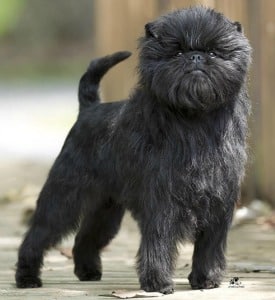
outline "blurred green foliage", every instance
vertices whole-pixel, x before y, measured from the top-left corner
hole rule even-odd
[[[0,81],[21,80],[43,80],[43,78],[70,78],[80,75],[86,67],[93,56],[94,19],[93,0],[0,0],[0,60],[1,64],[0,73]]]
[[[0,37],[1,37],[15,25],[25,4],[25,0],[0,0]]]

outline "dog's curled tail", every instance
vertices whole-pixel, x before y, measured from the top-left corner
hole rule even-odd
[[[116,52],[114,54],[95,59],[90,64],[87,70],[83,75],[80,80],[79,85],[78,96],[79,98],[80,110],[87,107],[92,103],[101,101],[100,100],[98,91],[100,80],[109,69],[118,63],[124,60],[130,56],[132,52],[124,51]]]

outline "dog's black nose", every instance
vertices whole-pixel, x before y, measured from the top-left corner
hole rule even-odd
[[[204,59],[202,55],[200,54],[192,54],[190,58],[194,63],[199,63],[203,61]]]

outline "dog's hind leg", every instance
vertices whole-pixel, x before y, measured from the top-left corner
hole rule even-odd
[[[57,179],[50,176],[43,188],[39,196],[37,203],[37,207],[32,220],[32,224],[26,235],[24,240],[19,250],[17,268],[15,277],[17,287],[22,288],[32,288],[39,287],[43,284],[40,279],[40,269],[43,263],[43,258],[45,251],[57,244],[63,237],[71,231],[76,229],[78,225],[81,212],[81,198],[80,200],[81,192],[78,186],[77,188],[73,182],[65,183],[59,178]]]
[[[89,212],[86,215],[82,222],[81,227],[75,239],[75,245],[73,250],[75,266],[75,275],[82,281],[87,281],[100,280],[102,275],[102,270],[100,254],[101,250],[108,244],[118,231],[125,211],[124,207],[117,203],[111,199],[105,201],[101,201],[100,206],[91,208]]]

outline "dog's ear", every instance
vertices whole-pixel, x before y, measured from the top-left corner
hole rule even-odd
[[[243,32],[242,25],[241,26],[240,22],[234,22],[233,24],[238,32]]]
[[[145,33],[147,38],[154,37],[152,38],[158,39],[159,36],[158,35],[156,31],[156,27],[154,23],[152,21],[151,23],[147,23],[145,26]]]

